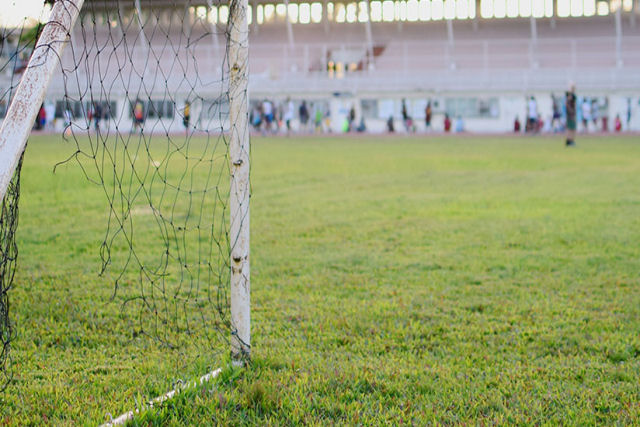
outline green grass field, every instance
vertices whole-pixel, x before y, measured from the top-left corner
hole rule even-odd
[[[225,373],[216,382],[178,397],[159,411],[137,418],[135,424],[205,425],[216,424],[290,425],[303,424],[547,424],[551,425],[640,424],[640,144],[636,138],[580,138],[576,149],[564,149],[561,138],[435,138],[254,139],[252,157],[252,327],[253,365],[247,370]],[[107,209],[101,190],[85,181],[79,168],[72,163],[52,172],[52,166],[74,150],[69,143],[50,137],[33,137],[25,159],[18,240],[20,257],[11,310],[19,333],[12,349],[15,379],[1,398],[1,424],[97,424],[171,388],[177,372],[191,378],[225,361],[194,349],[170,350],[142,337],[133,338],[117,307],[109,302],[113,284],[97,275]]]

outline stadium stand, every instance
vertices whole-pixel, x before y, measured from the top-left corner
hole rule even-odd
[[[407,98],[414,119],[423,118],[426,99],[433,100],[436,129],[449,105],[465,102],[493,106],[481,112],[464,110],[452,112],[465,117],[467,129],[475,131],[506,131],[511,129],[514,117],[524,115],[526,95],[534,94],[538,97],[542,117],[549,116],[551,109],[550,93],[560,94],[574,81],[580,94],[607,99],[609,115],[624,114],[630,101],[634,112],[630,127],[640,129],[637,98],[640,94],[640,25],[635,25],[636,7],[619,14],[607,11],[607,16],[480,18],[481,2],[477,2],[473,19],[447,19],[411,22],[406,17],[390,22],[358,22],[352,9],[352,22],[348,22],[350,4],[327,3],[335,13],[331,20],[324,9],[322,22],[292,23],[295,19],[280,16],[288,10],[284,5],[253,2],[250,41],[250,92],[253,99],[272,98],[279,102],[288,97],[298,100],[305,99],[326,104],[333,119],[332,129],[337,130],[351,106],[368,121],[368,130],[383,131],[389,114],[399,117],[401,99]],[[211,82],[210,91],[198,95],[214,102],[221,92],[219,84],[224,53],[223,38],[214,33],[224,31],[224,4],[212,11],[196,5],[181,11],[160,9],[162,2],[147,1],[142,4],[158,4],[159,10],[142,18],[160,23],[168,30],[144,35],[135,46],[119,46],[114,55],[126,59],[123,49],[128,49],[134,62],[111,61],[99,71],[105,76],[114,75],[120,66],[141,69],[148,60],[169,63],[179,57],[181,63],[188,63],[188,54],[199,54],[200,69],[179,70]],[[139,32],[131,10],[125,10],[132,22],[125,29],[112,28],[107,32],[96,32],[91,44],[83,48],[77,44],[83,37],[76,37],[76,48],[65,51],[63,67],[73,63],[72,55],[94,55],[109,37],[118,36],[118,31]],[[190,50],[164,49],[161,55],[148,58],[144,43],[159,45],[186,36],[195,41]],[[192,21],[199,23],[186,34],[174,22],[180,13],[190,14]],[[55,79],[48,97],[56,101],[64,91],[62,79]],[[179,85],[181,80],[170,76],[165,79],[167,85]],[[395,15],[405,7],[409,2],[397,1]],[[91,23],[85,20],[79,31],[90,32]],[[268,6],[275,18],[266,23]],[[205,109],[194,104],[194,115]],[[345,13],[338,19],[338,9]],[[80,70],[92,74],[97,70]],[[264,21],[258,24],[260,12]]]

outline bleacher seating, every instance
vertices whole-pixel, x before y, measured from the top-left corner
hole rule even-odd
[[[446,87],[457,86],[464,75],[477,76],[470,79],[483,89],[489,81],[505,89],[520,89],[523,82],[536,86],[566,86],[567,80],[579,80],[582,84],[612,86],[640,86],[640,26],[632,28],[627,19],[623,21],[623,34],[619,50],[616,43],[614,18],[610,16],[589,18],[541,19],[536,20],[537,40],[531,38],[530,19],[516,19],[465,21],[453,21],[453,40],[449,40],[445,22],[372,23],[373,45],[380,48],[381,54],[375,57],[372,67],[360,72],[346,74],[347,79],[384,80],[393,85],[404,82],[409,87],[419,84],[434,89],[436,80]],[[253,73],[276,79],[287,77],[288,85],[302,75],[320,74],[326,76],[325,68],[318,69],[316,62],[327,62],[327,51],[367,47],[365,23],[342,24],[332,23],[328,33],[322,24],[308,25],[293,25],[293,45],[289,45],[285,25],[261,25],[251,38],[251,69]]]
[[[453,20],[452,40],[445,21],[371,23],[372,44],[367,44],[365,23],[331,23],[328,32],[324,24],[292,24],[293,41],[289,39],[286,25],[282,23],[250,26],[250,60],[251,84],[267,90],[305,90],[319,87],[333,91],[385,83],[389,88],[405,90],[415,87],[430,90],[447,90],[462,87],[495,88],[505,90],[522,89],[523,84],[529,87],[565,87],[567,80],[577,80],[582,85],[592,85],[610,88],[640,87],[640,25],[634,27],[624,18],[620,47],[616,43],[614,17],[536,19],[537,40],[531,38],[530,19]],[[83,28],[76,28],[72,37],[74,48],[65,52],[62,66],[71,66],[80,54],[94,58],[127,33],[127,43],[120,43],[107,60],[103,56],[94,69],[79,70],[87,81],[102,76],[129,75],[146,77],[143,90],[152,91],[160,84],[187,91],[197,78],[213,92],[219,92],[224,56],[224,28],[200,21],[194,26],[167,26],[149,25],[154,31],[145,31],[145,38],[153,47],[148,50],[139,35],[137,22],[131,21],[124,27],[103,27],[95,32],[91,22],[84,21]],[[359,70],[330,76],[326,65],[333,58],[353,58]],[[50,92],[64,93],[62,79],[53,82]],[[162,75],[154,72],[153,63],[161,63],[163,70],[171,69],[171,73]],[[376,57],[369,57],[372,47]],[[198,57],[196,70],[193,55]]]

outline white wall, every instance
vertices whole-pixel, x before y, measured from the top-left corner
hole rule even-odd
[[[432,119],[432,130],[441,133],[444,129],[444,103],[447,96],[458,97],[478,97],[483,98],[498,97],[499,112],[497,117],[463,117],[465,131],[480,133],[507,133],[513,131],[515,117],[519,119],[523,130],[526,121],[528,97],[532,95],[536,98],[540,118],[546,122],[551,120],[553,111],[551,93],[543,92],[494,94],[486,93],[424,94],[418,97],[413,94],[399,94],[394,98],[396,101],[393,115],[396,133],[401,133],[405,132],[399,107],[402,99],[406,99],[409,104],[419,99],[426,99],[439,100],[440,108],[434,108]],[[609,130],[613,131],[613,122],[616,114],[620,114],[623,124],[623,130],[640,131],[640,91],[632,94],[610,93],[583,93],[578,92],[578,96],[597,97],[609,96]],[[332,127],[335,132],[340,132],[342,120],[348,112],[348,105],[355,102],[356,108],[356,125],[360,122],[361,113],[359,100],[379,98],[379,104],[384,100],[391,99],[388,94],[361,94],[350,98],[338,98],[332,101]],[[382,133],[387,131],[386,117],[366,118],[367,131],[374,133]],[[413,115],[417,133],[425,131],[424,114]],[[628,129],[626,123],[627,101],[628,96],[632,98],[632,113],[630,125]],[[554,92],[555,97],[564,95],[560,92]],[[590,124],[590,131],[595,131],[596,127]],[[450,118],[455,124],[455,117]],[[598,124],[598,132],[601,124]]]
[[[427,99],[439,102],[439,107],[433,109],[432,128],[433,132],[442,132],[444,128],[444,108],[446,97],[472,97],[485,98],[494,97],[498,98],[499,111],[498,116],[485,118],[463,117],[466,131],[478,133],[509,133],[513,131],[514,120],[517,115],[524,129],[528,96],[535,95],[538,104],[538,108],[543,120],[548,121],[552,114],[552,108],[550,92],[544,91],[528,93],[505,93],[501,94],[477,92],[439,93],[402,93],[392,94],[373,91],[369,93],[348,94],[337,96],[330,94],[310,94],[296,93],[290,95],[292,99],[300,100],[305,99],[310,102],[321,100],[328,103],[331,116],[331,129],[333,133],[341,133],[343,120],[347,117],[350,107],[354,105],[356,112],[356,126],[359,125],[362,114],[361,99],[378,99],[379,108],[389,100],[394,100],[393,108],[381,110],[378,118],[366,118],[367,131],[371,133],[385,133],[387,129],[387,113],[392,110],[396,133],[405,133],[401,113],[401,100],[406,98],[417,132],[425,132],[423,107]],[[613,124],[616,114],[620,114],[623,125],[623,130],[640,131],[640,89],[633,93],[582,93],[578,90],[578,96],[600,97],[609,96],[609,130],[613,131]],[[174,133],[184,132],[181,114],[184,104],[179,103],[175,105],[177,110],[173,119],[146,119],[145,130],[153,129],[157,133],[169,132]],[[117,115],[107,122],[102,122],[102,129],[109,128],[113,130],[117,127],[120,132],[128,132],[134,128],[129,113],[128,103],[124,98],[117,101]],[[196,127],[201,105],[193,103],[191,111],[191,125]],[[284,94],[276,98],[254,93],[254,99],[270,98],[276,101],[284,101],[288,95]],[[627,128],[627,100],[631,97],[631,121]],[[76,119],[76,132],[86,126],[86,120]],[[213,120],[209,123],[202,122],[202,126],[220,127],[220,123]],[[55,131],[62,132],[63,120],[58,118]],[[300,127],[298,120],[293,121],[293,130],[298,131]],[[313,112],[311,111],[310,122],[313,123]],[[416,111],[412,111],[411,105],[416,105]],[[555,96],[561,96],[562,92],[556,92]],[[597,130],[591,125],[591,131]],[[309,130],[314,129],[310,123]],[[50,99],[53,103],[57,99]],[[455,122],[455,117],[450,118]]]

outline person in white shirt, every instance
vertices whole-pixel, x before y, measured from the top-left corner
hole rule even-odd
[[[287,137],[288,135],[289,137],[291,130],[291,122],[293,121],[295,113],[295,107],[293,101],[291,101],[288,97],[285,108],[284,117],[283,117],[286,124]]]
[[[51,102],[47,102],[46,104],[45,102],[46,129],[49,130],[54,130],[55,110],[55,105]]]
[[[265,131],[270,132],[271,130],[271,124],[272,124],[274,120],[273,105],[270,100],[264,100],[262,105],[264,117],[265,119]]]

